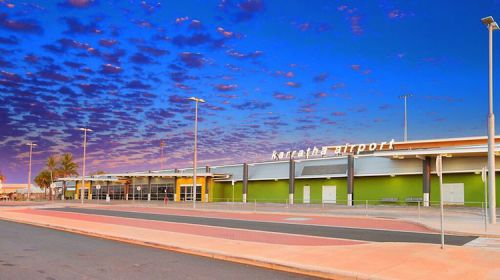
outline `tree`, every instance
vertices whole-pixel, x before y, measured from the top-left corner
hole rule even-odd
[[[3,174],[0,170],[0,180],[1,182],[5,182],[6,178],[4,174],[3,176]]]
[[[45,190],[48,188],[50,188],[51,180],[51,175],[50,171],[46,170],[42,170],[35,178],[34,180],[37,185],[41,188],[44,188]]]
[[[76,175],[78,175],[77,168],[78,170],[78,164],[76,164],[73,160],[73,155],[70,153],[66,153],[62,155],[59,165],[59,170],[58,168],[59,173],[62,177],[66,177]],[[63,185],[63,196],[65,195],[66,187],[66,183],[64,180]]]
[[[56,171],[57,165],[57,157],[55,156],[49,156],[46,163],[47,170],[50,172],[50,183],[52,184],[54,181],[55,174],[53,173]],[[51,201],[53,198],[52,188],[49,188],[49,197]]]

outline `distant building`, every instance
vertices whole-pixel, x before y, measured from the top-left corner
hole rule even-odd
[[[19,190],[23,189],[27,189],[27,184],[8,184],[2,183],[0,186],[0,194],[9,194],[16,193],[18,189]]]

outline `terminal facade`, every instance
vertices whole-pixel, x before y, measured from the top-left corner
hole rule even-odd
[[[232,202],[305,203],[326,203],[350,205],[357,204],[379,204],[383,203],[400,204],[420,203],[424,206],[439,204],[440,196],[439,180],[436,171],[436,158],[440,155],[443,159],[443,199],[445,203],[479,207],[485,200],[485,184],[482,179],[484,169],[487,165],[487,137],[469,137],[399,142],[389,141],[378,143],[321,147],[315,157],[306,156],[307,152],[302,152],[302,157],[297,157],[301,151],[281,152],[272,152],[274,161],[215,166],[206,166],[197,170],[196,200],[202,202]],[[192,168],[108,174],[86,177],[85,198],[92,199],[149,200],[192,201],[193,175]],[[76,182],[76,192],[73,198],[79,199],[81,187],[81,178],[61,178],[59,181]],[[500,137],[497,137],[495,150],[499,150]],[[497,186],[496,191],[497,206],[500,202]],[[348,147],[345,153],[343,147]]]

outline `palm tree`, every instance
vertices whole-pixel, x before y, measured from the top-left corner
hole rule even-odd
[[[57,164],[57,157],[55,156],[49,156],[46,163],[47,170],[50,172],[50,179],[51,185],[54,181],[54,171],[56,170]],[[49,188],[49,197],[51,201],[53,199],[52,188]]]
[[[66,177],[74,175],[78,175],[77,168],[78,170],[78,164],[76,164],[73,160],[73,155],[70,153],[66,153],[62,155],[60,162],[59,168],[58,170],[61,176]],[[66,183],[64,180],[63,185],[63,196],[65,195],[66,187]]]
[[[6,177],[5,177],[1,171],[0,172],[0,180],[1,182],[5,182]]]
[[[51,180],[51,175],[50,171],[46,170],[42,170],[34,179],[35,182],[40,188],[44,188],[45,190],[48,188],[50,188]]]

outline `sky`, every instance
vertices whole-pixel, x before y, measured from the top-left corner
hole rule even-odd
[[[33,177],[44,167],[47,156],[70,152],[81,165],[83,135],[78,127],[88,127],[87,171],[118,172],[188,167],[192,165],[194,118],[194,103],[186,98],[193,96],[206,100],[199,108],[198,158],[200,166],[271,160],[273,150],[300,149],[315,146],[395,140],[402,141],[404,108],[400,95],[411,93],[408,103],[408,140],[486,135],[488,96],[488,32],[479,19],[491,15],[500,19],[500,1],[420,1],[218,0],[148,1],[62,0],[28,1],[0,0],[0,170],[10,183],[27,182],[29,150],[27,142],[37,143],[33,153]],[[495,38],[495,63],[500,66],[500,41]],[[166,141],[164,160],[160,156],[160,141]],[[494,103],[496,109],[500,104],[497,98]]]

